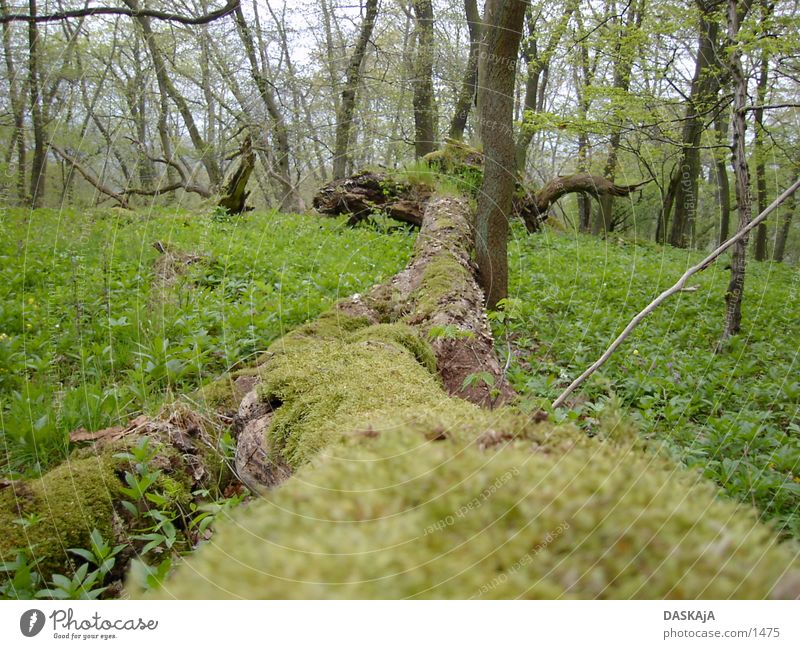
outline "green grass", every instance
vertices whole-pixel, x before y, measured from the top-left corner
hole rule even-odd
[[[718,483],[734,498],[756,505],[767,519],[773,519],[785,533],[800,537],[800,376],[798,372],[800,345],[800,271],[776,263],[748,263],[742,332],[721,355],[714,350],[723,325],[724,297],[729,276],[724,259],[688,282],[698,290],[679,294],[646,319],[610,360],[577,394],[575,410],[556,413],[557,418],[576,419],[590,434],[597,423],[597,415],[610,400],[621,403],[637,422],[643,435],[663,441],[676,458]],[[547,233],[531,238],[518,227],[510,246],[511,300],[507,321],[494,320],[499,350],[505,354],[511,339],[514,356],[508,372],[515,387],[534,402],[544,397],[549,403],[604,350],[639,310],[680,277],[701,255],[639,241],[601,240],[585,235]]]
[[[174,395],[184,394],[264,350],[271,341],[329,307],[336,299],[367,288],[402,268],[409,256],[413,238],[402,232],[390,235],[363,228],[352,230],[335,221],[272,213],[260,213],[226,223],[210,215],[169,212],[138,214],[104,211],[0,210],[0,474],[37,472],[62,458],[67,450],[67,432],[82,427],[92,430],[127,421],[133,414],[157,410]],[[160,255],[152,245],[156,240],[167,244],[168,249],[200,256],[162,290],[153,267]]]

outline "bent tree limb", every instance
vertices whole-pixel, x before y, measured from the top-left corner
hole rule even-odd
[[[472,253],[471,217],[466,199],[435,197],[429,201],[412,263],[389,282],[339,303],[333,310],[276,342],[249,378],[255,386],[240,404],[240,443],[262,471],[248,476],[275,487],[216,527],[214,540],[189,557],[153,596],[185,598],[502,597],[693,597],[792,596],[798,594],[797,547],[777,544],[775,535],[748,509],[716,497],[714,487],[664,459],[656,458],[631,441],[636,435],[620,421],[608,423],[603,435],[590,439],[572,426],[556,426],[509,405],[490,410],[457,396],[457,383],[442,375],[449,348],[481,341],[485,318],[469,258]],[[495,363],[476,348],[473,369]]]
[[[122,15],[136,18],[145,17],[192,26],[207,24],[230,14],[240,5],[240,0],[229,0],[224,6],[219,9],[197,16],[190,16],[143,8],[99,7],[86,7],[82,9],[70,10],[48,14],[37,15],[25,14],[8,14],[0,15],[0,24],[14,22],[32,22],[36,23],[55,22],[70,19],[87,17],[99,15]]]
[[[566,388],[552,404],[553,408],[561,407],[572,392],[579,387],[598,369],[602,366],[642,320],[656,309],[667,299],[684,288],[687,280],[693,275],[705,269],[726,251],[746,238],[751,231],[766,220],[771,213],[792,196],[800,187],[800,178],[770,205],[735,235],[722,244],[698,264],[688,269],[674,285],[664,291],[647,306],[634,317],[626,327],[599,358]]]
[[[324,216],[348,216],[348,225],[354,225],[376,213],[381,212],[398,221],[420,227],[427,203],[433,193],[432,187],[435,183],[435,172],[431,172],[430,185],[406,180],[400,175],[384,172],[362,171],[348,178],[335,180],[320,188],[313,200],[313,207]],[[627,196],[652,180],[630,185],[618,185],[602,176],[584,173],[555,177],[537,191],[518,191],[513,202],[513,214],[523,220],[529,233],[537,232],[549,215],[549,211],[553,204],[567,194],[582,193],[598,198],[607,195],[619,197]],[[480,175],[482,161],[481,156],[478,163],[472,166]]]
[[[125,195],[110,188],[101,181],[91,169],[86,166],[79,160],[54,143],[50,142],[48,144],[50,149],[79,172],[84,179],[91,185],[100,192],[114,199],[124,208],[129,209],[130,206]]]

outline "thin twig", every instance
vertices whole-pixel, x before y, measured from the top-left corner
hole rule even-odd
[[[705,269],[728,249],[745,236],[762,222],[779,206],[796,191],[800,188],[800,177],[770,205],[746,226],[708,255],[703,261],[687,270],[673,286],[665,290],[644,309],[639,312],[599,358],[564,390],[552,404],[553,409],[562,406],[571,393],[581,385],[590,376],[605,363],[639,323],[672,295],[682,290],[689,277]]]

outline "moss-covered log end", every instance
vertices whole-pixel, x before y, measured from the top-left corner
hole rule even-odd
[[[380,417],[330,448],[283,486],[218,528],[214,544],[205,546],[182,566],[157,597],[196,598],[404,598],[408,597],[485,598],[753,598],[798,596],[798,547],[793,544],[778,544],[776,535],[748,508],[721,500],[713,487],[671,464],[624,445],[587,439],[574,430],[537,423],[505,409],[489,414],[462,402],[463,406],[434,413],[408,410],[398,417]]]

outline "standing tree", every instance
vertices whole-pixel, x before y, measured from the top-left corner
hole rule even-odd
[[[732,121],[733,141],[732,163],[735,177],[735,187],[739,216],[738,231],[743,230],[751,221],[750,179],[746,151],[746,114],[748,102],[747,89],[747,79],[744,74],[741,58],[742,54],[739,36],[741,22],[748,11],[752,0],[728,0],[727,9],[727,33],[730,51],[729,60],[729,69],[734,85],[734,100]],[[734,245],[731,262],[731,276],[726,296],[726,308],[725,323],[722,339],[724,341],[739,332],[741,323],[741,305],[745,279],[747,242],[749,237],[746,235]]]
[[[361,74],[366,50],[372,34],[377,14],[378,0],[366,0],[364,7],[365,13],[362,22],[358,39],[348,64],[345,77],[345,84],[341,94],[341,99],[337,116],[337,123],[333,164],[333,179],[345,177],[347,171],[348,154],[353,115],[355,108],[357,90],[361,81]]]
[[[470,41],[469,55],[466,70],[449,130],[449,137],[454,140],[463,140],[468,117],[475,99],[476,86],[478,73],[478,60],[480,49],[481,27],[480,23],[481,17],[478,9],[477,0],[465,0],[464,3]]]
[[[512,209],[513,195],[516,181],[513,132],[514,87],[519,47],[525,13],[529,4],[528,0],[487,0],[484,18],[484,31],[481,43],[478,83],[478,110],[480,118],[480,133],[484,146],[485,158],[483,184],[479,195],[476,218],[476,248],[481,286],[484,291],[488,308],[495,308],[499,301],[507,297],[508,285],[508,265],[507,256],[508,220]]]
[[[417,39],[417,47],[413,81],[414,93],[413,99],[415,130],[415,157],[421,158],[436,149],[436,118],[433,79],[434,45],[434,21],[432,0],[414,0],[413,4],[415,15]]]

